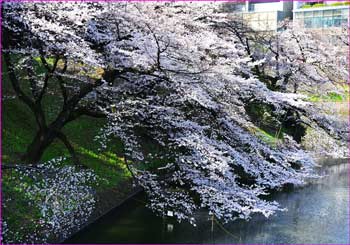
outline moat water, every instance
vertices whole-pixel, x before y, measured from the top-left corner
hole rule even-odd
[[[350,234],[349,219],[349,164],[338,164],[318,170],[327,176],[311,183],[304,187],[278,193],[273,195],[273,199],[279,202],[281,206],[287,208],[289,211],[279,212],[268,219],[258,215],[247,221],[238,220],[224,225],[211,220],[206,211],[197,214],[197,228],[187,223],[178,223],[172,219],[158,217],[145,207],[143,195],[139,195],[104,216],[96,222],[90,225],[66,241],[66,243],[222,243],[270,243],[337,244],[350,244],[349,232]]]

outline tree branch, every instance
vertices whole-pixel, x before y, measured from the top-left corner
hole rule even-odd
[[[43,56],[39,57],[47,70],[46,75],[45,73],[44,83],[43,87],[36,101],[36,103],[40,103],[45,93],[48,86],[48,82],[50,78],[51,78],[53,74],[56,69],[59,60],[59,56],[56,56],[52,69],[51,70],[48,64]]]
[[[60,132],[56,132],[57,136],[57,138],[59,138],[64,144],[68,150],[73,160],[76,165],[81,165],[78,156],[77,156],[73,147],[66,136],[62,132],[58,131]]]
[[[24,93],[20,87],[18,78],[17,77],[15,74],[11,60],[9,54],[5,53],[3,55],[8,72],[9,77],[13,88],[18,98],[23,102],[35,113],[35,106],[34,101],[33,101]]]
[[[79,108],[73,111],[67,121],[68,122],[72,121],[78,118],[83,115],[96,118],[104,118],[107,116],[104,113],[96,111],[90,110],[86,107],[79,107]]]
[[[68,98],[68,94],[66,88],[64,84],[64,80],[63,80],[62,76],[56,73],[55,74],[56,78],[58,79],[61,92],[63,99],[63,106],[66,106]],[[64,66],[61,72],[62,74],[66,72],[67,68],[67,61],[68,60],[64,59]]]
[[[29,62],[31,63],[29,65],[32,67],[27,66],[27,72],[29,79],[29,81],[33,98],[34,98],[35,101],[38,96],[39,90],[39,89],[36,82],[34,77],[35,77],[33,70],[33,57],[31,57]]]
[[[54,128],[58,131],[67,123],[71,121],[71,115],[74,114],[74,110],[82,98],[83,98],[95,88],[103,84],[103,80],[100,79],[92,83],[87,84],[80,89],[79,93],[76,94],[69,99],[66,104],[56,118],[49,126],[50,128]]]
[[[8,169],[25,169],[36,170],[40,170],[40,168],[33,166],[34,167],[24,165],[16,164],[9,164],[3,163],[2,162],[1,167],[3,170]]]

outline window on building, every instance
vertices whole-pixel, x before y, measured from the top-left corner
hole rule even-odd
[[[295,18],[299,19],[304,18],[304,13],[302,12],[298,12],[296,13],[295,14]]]
[[[333,14],[333,10],[324,10],[323,12],[323,16],[332,16]]]
[[[349,11],[349,9],[347,8],[345,8],[341,10],[343,15],[348,13]]]
[[[322,17],[323,15],[323,11],[313,11],[313,16],[316,17]]]
[[[307,28],[312,28],[312,19],[310,18],[306,18],[308,19],[304,19],[304,27]]]
[[[341,20],[343,19],[340,18],[334,18],[333,23],[334,26],[336,27],[340,27],[342,24]]]
[[[305,17],[313,17],[313,11],[309,11],[305,12],[304,18]]]
[[[323,18],[321,17],[317,17],[313,18],[312,24],[312,28],[322,28],[323,26]]]
[[[323,22],[323,27],[327,27],[325,28],[333,26],[333,22],[332,17],[324,17]]]

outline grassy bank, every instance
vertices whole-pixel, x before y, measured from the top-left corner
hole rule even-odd
[[[132,179],[125,166],[121,157],[122,149],[121,143],[116,139],[110,142],[107,148],[103,151],[99,151],[99,143],[94,140],[95,137],[106,122],[105,119],[97,118],[82,117],[66,125],[63,131],[74,147],[82,163],[88,168],[94,171],[98,178],[91,186],[96,190],[98,195],[112,189],[124,188],[122,184]],[[3,96],[2,103],[2,115],[3,119],[2,124],[2,132],[3,136],[2,141],[2,162],[5,164],[21,164],[20,157],[26,150],[33,138],[37,129],[34,117],[28,107],[17,98],[6,76],[6,69],[5,67],[2,83]],[[6,200],[6,206],[3,205],[3,216],[6,221],[7,228],[16,232],[14,239],[23,240],[30,234],[39,227],[38,220],[42,214],[38,208],[34,204],[30,202],[24,187],[29,186],[33,184],[33,180],[24,176],[18,176],[18,172],[12,169],[5,169],[3,172],[2,187],[3,191],[3,199]],[[43,102],[46,117],[49,122],[54,119],[61,107],[62,103],[60,98],[57,94],[56,88],[50,88],[48,95],[44,97]],[[44,162],[62,156],[68,158],[62,164],[71,165],[70,154],[64,145],[60,141],[56,140],[46,150],[41,160]]]
[[[78,154],[82,163],[93,170],[104,179],[108,180],[108,182],[101,183],[103,188],[113,187],[121,181],[130,177],[130,176],[122,160],[118,155],[122,152],[121,145],[117,140],[112,141],[105,151],[98,151],[99,143],[94,140],[100,129],[105,124],[105,119],[90,118],[84,116],[68,124],[67,124],[63,131],[70,140]],[[34,117],[26,106],[16,98],[12,99],[5,99],[3,102],[3,140],[2,146],[4,163],[20,163],[20,156],[25,152],[27,147],[30,143],[34,136],[36,128]],[[70,157],[69,152],[61,141],[55,140],[53,144],[49,146],[42,157],[42,161],[47,161],[53,158],[60,156]],[[48,118],[53,117],[57,105],[54,94],[46,98],[44,103]],[[70,164],[68,159],[67,164]]]

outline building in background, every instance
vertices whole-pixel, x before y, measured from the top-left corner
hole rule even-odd
[[[293,2],[289,1],[279,1],[273,0],[264,2],[255,1],[229,2],[223,4],[223,11],[230,13],[236,17],[238,16],[250,27],[255,30],[260,31],[277,31],[279,22],[287,18],[291,19],[293,15],[292,13],[293,7]]]
[[[302,28],[306,28],[319,29],[321,28],[326,29],[333,28],[337,28],[348,25],[349,13],[349,2],[320,1],[318,2],[308,3],[295,1],[293,8],[293,22],[296,27]]]
[[[299,28],[326,29],[332,29],[335,27],[340,27],[347,25],[349,17],[349,1],[342,1],[338,2],[330,1],[317,1],[313,2],[297,1],[278,1],[274,0],[270,1],[262,2],[251,0],[253,1],[229,2],[223,3],[222,10],[236,18],[238,17],[242,19],[242,21],[254,30],[259,31],[278,31],[278,23],[286,19],[292,19],[295,26]]]

